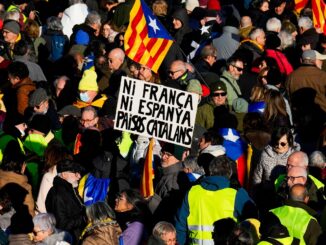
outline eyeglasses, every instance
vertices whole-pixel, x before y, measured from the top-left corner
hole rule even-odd
[[[242,72],[244,69],[245,68],[238,67],[235,65],[231,65],[235,68],[236,68],[238,72]]]
[[[276,143],[275,146],[275,147],[279,146],[284,147],[289,143],[286,142],[278,142],[280,143]]]
[[[219,92],[221,93],[216,92],[218,93],[214,93],[213,92],[212,97],[217,97],[222,96],[223,97],[227,95],[227,93],[225,92]]]
[[[173,156],[171,153],[167,152],[163,151],[165,152],[161,152],[161,157],[165,156],[169,157]]]
[[[80,119],[80,123],[82,123],[82,124],[91,122],[95,119],[94,118],[92,119]]]
[[[306,177],[302,176],[288,176],[287,179],[288,180],[293,183],[295,180],[296,179],[303,178],[303,179]]]
[[[170,71],[172,70],[168,71],[168,72],[170,75],[174,75],[176,73],[181,71],[182,70]]]

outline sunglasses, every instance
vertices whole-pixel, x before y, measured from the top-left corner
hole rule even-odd
[[[280,143],[276,143],[275,146],[280,146],[284,147],[289,143],[285,142],[278,142]]]
[[[237,69],[238,72],[242,72],[244,69],[245,68],[238,67],[234,65],[232,65],[233,67]]]
[[[227,93],[225,92],[222,92],[218,93],[214,93],[213,92],[212,97],[217,97],[222,96],[223,97],[227,95]]]

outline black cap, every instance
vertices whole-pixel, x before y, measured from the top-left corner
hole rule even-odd
[[[80,173],[84,170],[83,169],[81,165],[76,162],[72,160],[66,159],[59,161],[57,165],[57,173],[67,172]]]

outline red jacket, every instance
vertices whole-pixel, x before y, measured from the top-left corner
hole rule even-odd
[[[270,49],[266,49],[265,52],[267,57],[269,57],[274,58],[277,62],[279,69],[282,74],[289,75],[293,70],[292,66],[289,62],[286,57],[281,51],[277,50]]]

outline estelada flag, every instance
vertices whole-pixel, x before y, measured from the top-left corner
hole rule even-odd
[[[156,73],[160,66],[167,53],[173,42],[173,38],[169,34],[164,27],[154,15],[150,9],[143,0],[136,0],[132,8],[130,13],[129,24],[124,37],[124,44],[125,54],[132,60],[136,62],[146,66]]]
[[[153,137],[150,141],[145,159],[144,165],[142,178],[141,181],[141,186],[140,190],[143,197],[149,197],[154,195],[154,184],[153,186],[154,173],[153,162],[154,158],[153,153],[154,144],[154,140]]]
[[[247,145],[241,138],[239,132],[238,133],[235,129],[229,128],[221,128],[219,131],[220,135],[224,138],[223,145],[225,148],[227,157],[228,157],[233,160],[237,163],[237,171],[238,179],[242,187],[245,187],[247,183],[248,177],[248,171],[247,156],[246,158],[247,152]]]

